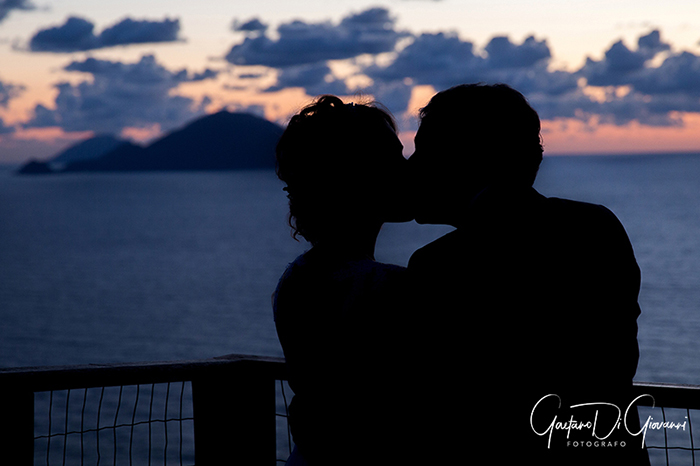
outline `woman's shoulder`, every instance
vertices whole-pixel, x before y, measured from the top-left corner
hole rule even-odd
[[[287,266],[278,283],[276,294],[283,290],[294,289],[299,291],[307,287],[312,287],[317,290],[327,287],[335,288],[352,287],[370,288],[380,287],[385,284],[402,280],[407,268],[402,266],[375,261],[368,258],[358,258],[349,260],[337,261],[324,260],[311,254],[306,253],[299,256]]]

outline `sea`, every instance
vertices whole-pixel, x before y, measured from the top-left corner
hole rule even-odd
[[[8,166],[0,171],[0,367],[34,366],[153,361],[205,358],[235,353],[274,356],[282,356],[272,317],[271,296],[285,266],[309,246],[292,238],[287,221],[287,200],[274,171],[117,173],[89,173],[18,176]],[[544,195],[604,204],[620,218],[631,240],[642,274],[638,339],[641,353],[637,381],[700,384],[700,154],[648,154],[641,155],[545,156],[535,187]],[[453,228],[409,223],[384,225],[375,251],[377,261],[406,265],[412,252]],[[582,341],[552,341],[556,348],[593,343]]]
[[[0,168],[0,367],[40,366],[196,359],[232,354],[282,356],[272,317],[271,296],[286,265],[309,246],[292,238],[287,221],[287,200],[274,171],[114,173],[87,173],[17,176],[12,167]],[[641,354],[635,381],[700,384],[700,154],[649,154],[643,155],[546,156],[534,187],[543,194],[606,205],[625,225],[642,272],[638,342]],[[414,251],[453,229],[447,226],[409,224],[385,224],[377,242],[376,260],[405,266]],[[50,456],[65,460],[66,452],[89,462],[109,450],[112,434],[106,429],[83,454],[83,435],[65,443],[59,438],[35,441],[35,463],[48,464]],[[36,395],[36,407],[63,403],[79,410],[81,400],[69,393]],[[122,392],[104,393],[105,406],[118,414]],[[151,461],[150,426],[135,449]],[[43,435],[48,408],[36,408],[35,435]],[[193,462],[191,427],[180,436],[191,448],[179,458],[189,465]],[[551,341],[553,351],[566,351],[567,346],[595,344],[591,341]],[[99,422],[100,394],[87,413]],[[178,457],[167,441],[168,428],[162,456]],[[285,459],[289,448],[278,443],[278,458]],[[119,463],[127,459],[125,447],[120,446]],[[60,414],[53,414],[55,426],[63,422]],[[653,455],[663,461],[663,450],[654,450]],[[278,425],[278,434],[284,437],[286,427]]]

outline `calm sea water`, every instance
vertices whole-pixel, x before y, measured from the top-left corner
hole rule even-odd
[[[281,356],[271,313],[270,296],[286,264],[307,247],[292,240],[286,221],[286,200],[279,181],[271,171],[220,173],[74,174],[57,176],[17,177],[9,171],[0,171],[0,367],[201,358],[233,353]],[[700,196],[700,155],[668,156],[546,157],[536,186],[543,194],[605,204],[619,216],[628,231],[643,273],[639,340],[642,354],[636,380],[700,384]],[[405,265],[412,252],[451,228],[411,224],[385,225],[377,246],[377,260]],[[587,342],[552,342],[561,345]]]

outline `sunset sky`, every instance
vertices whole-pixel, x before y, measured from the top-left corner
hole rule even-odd
[[[123,0],[117,3],[82,0],[0,0],[0,163],[20,163],[31,158],[46,159],[67,146],[96,133],[109,133],[144,142],[206,113],[222,109],[250,111],[282,124],[313,96],[329,92],[343,96],[372,95],[387,106],[400,121],[407,154],[412,150],[411,140],[417,124],[414,113],[437,91],[464,82],[507,82],[524,93],[541,116],[546,154],[700,151],[700,3],[696,0],[533,0],[387,0],[364,1],[200,0]]]

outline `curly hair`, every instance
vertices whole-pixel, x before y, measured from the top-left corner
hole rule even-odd
[[[391,142],[391,134],[396,141],[396,124],[390,113],[380,108],[375,102],[346,104],[338,97],[331,95],[323,95],[292,117],[276,147],[277,175],[286,185],[285,189],[289,202],[289,222],[295,239],[299,235],[315,245],[330,228],[336,227],[342,218],[347,218],[353,215],[372,215],[370,207],[374,193],[370,185],[378,183],[387,164],[385,155]]]

